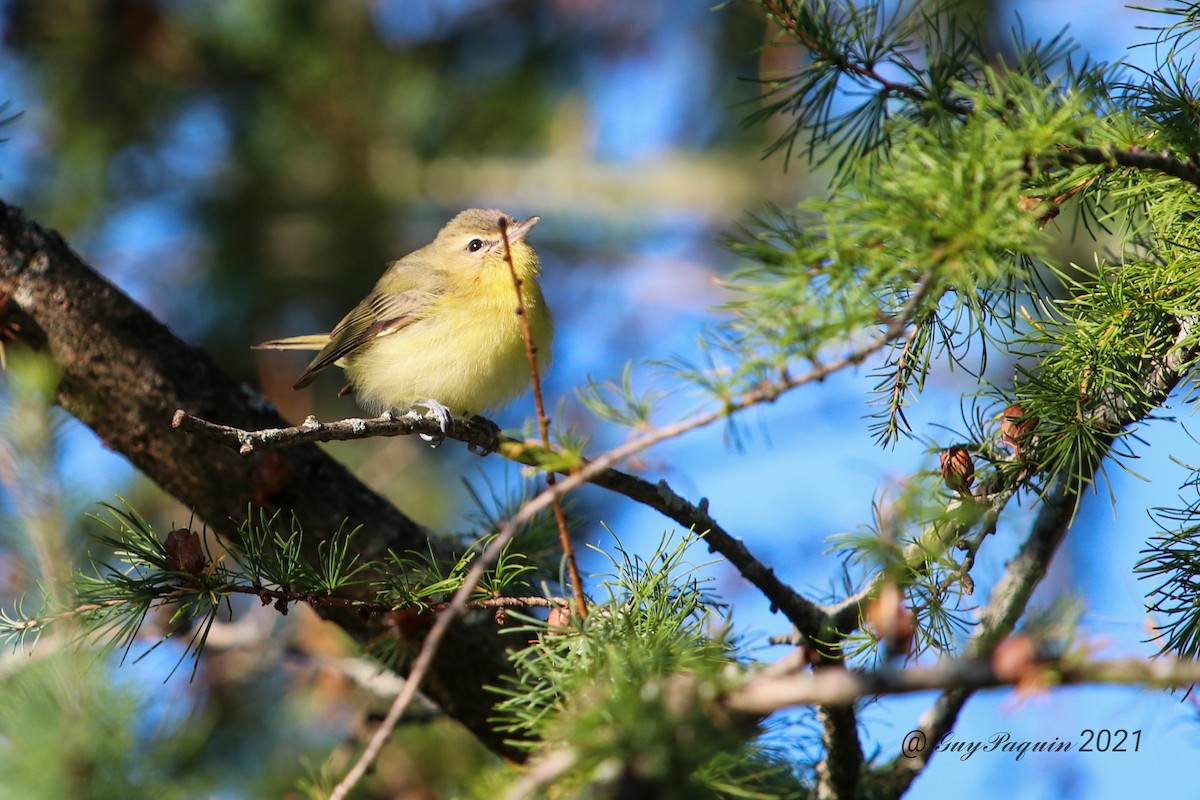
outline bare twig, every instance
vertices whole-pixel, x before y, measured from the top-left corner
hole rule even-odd
[[[724,703],[730,710],[762,716],[790,707],[816,705],[827,707],[845,706],[865,698],[938,690],[967,692],[1015,685],[1018,679],[998,675],[989,660],[970,657],[944,662],[934,666],[901,668],[887,666],[871,671],[855,671],[832,666],[809,671],[800,654],[788,657],[791,671],[776,670],[752,677],[741,687],[726,696]],[[1100,684],[1136,685],[1154,688],[1187,687],[1200,681],[1200,662],[1171,659],[1146,660],[1139,657],[1089,661],[1050,660],[1037,665],[1048,677],[1053,685]],[[936,741],[935,734],[927,729],[928,741]]]
[[[508,265],[516,293],[517,313],[526,347],[538,425],[543,447],[550,449],[549,419],[545,409],[538,364],[537,349],[522,291],[522,281],[517,273],[512,255],[506,218],[501,217],[500,225],[505,247],[505,259]],[[586,619],[587,613],[586,597],[567,523],[565,512],[560,501],[556,498],[551,506],[558,530],[574,598],[575,614],[582,620]],[[554,472],[546,472],[546,481],[551,487],[556,479]]]
[[[251,431],[205,420],[177,408],[171,420],[174,428],[198,434],[236,449],[242,456],[249,456],[258,451],[297,446],[311,443],[418,434],[441,436],[442,432],[438,422],[429,417],[417,406],[371,418],[352,418],[325,423],[310,415],[300,425]],[[451,417],[445,435],[481,449],[495,448],[495,435],[488,427],[475,421]]]

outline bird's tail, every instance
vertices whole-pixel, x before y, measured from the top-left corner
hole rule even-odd
[[[273,340],[254,345],[252,349],[299,350],[321,350],[329,343],[329,333],[305,335]]]

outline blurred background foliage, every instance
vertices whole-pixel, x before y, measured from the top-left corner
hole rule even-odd
[[[281,0],[206,3],[139,0],[9,2],[3,24],[9,75],[21,84],[13,99],[24,115],[14,129],[4,174],[10,198],[65,235],[89,260],[188,339],[209,349],[231,373],[263,388],[287,416],[343,416],[356,411],[351,400],[336,401],[332,383],[299,395],[289,389],[304,356],[253,355],[249,344],[282,335],[325,330],[370,289],[386,263],[423,244],[458,209],[495,206],[544,217],[536,237],[563,335],[548,395],[567,398],[589,371],[601,376],[666,330],[683,308],[694,314],[717,296],[709,279],[730,264],[712,243],[745,206],[792,190],[769,186],[778,169],[758,163],[764,132],[740,128],[741,105],[755,99],[756,57],[767,27],[754,8],[739,4],[715,10],[693,3],[487,2],[480,0],[315,3]],[[453,516],[418,478],[410,496],[387,480],[420,449],[405,441],[336,449],[384,493],[434,508],[409,510],[421,521],[440,526]],[[423,459],[422,473],[438,479],[431,461],[461,473],[461,461]],[[527,415],[521,408],[501,420],[513,424]]]
[[[736,262],[716,241],[748,210],[769,201],[785,206],[807,193],[805,164],[761,157],[787,120],[746,128],[740,121],[758,107],[759,76],[799,67],[803,53],[769,46],[775,33],[752,4],[666,0],[9,0],[1,5],[0,94],[21,117],[3,130],[9,140],[0,150],[0,191],[44,225],[56,228],[94,266],[297,421],[310,412],[329,419],[357,412],[332,378],[298,394],[290,388],[304,357],[252,353],[248,346],[264,339],[327,329],[373,285],[385,263],[425,243],[460,208],[487,205],[544,217],[534,236],[560,331],[547,391],[561,421],[605,441],[625,434],[597,429],[572,395],[589,375],[616,380],[626,359],[688,350],[708,308],[724,300],[716,283]],[[363,715],[383,702],[344,669],[348,648],[335,629],[298,610],[286,619],[247,604],[210,649],[194,679],[171,641],[141,659],[137,647],[116,670],[117,658],[51,654],[35,661],[0,653],[0,698],[0,736],[0,797],[279,797],[296,785],[308,758],[315,772],[358,751]],[[45,407],[45,366],[29,360],[0,385],[0,587],[6,607],[84,552],[85,512],[121,494],[163,531],[188,523],[189,513],[142,481],[77,424]],[[441,530],[471,532],[462,475],[500,497],[518,490],[521,473],[493,458],[480,462],[450,446],[432,455],[416,441],[392,439],[330,445],[334,454],[419,521]],[[488,755],[452,724],[439,721],[404,728],[361,796],[424,797],[453,792]],[[961,3],[964,17],[1011,20],[1007,4]],[[605,498],[584,494],[580,517],[606,519]],[[523,400],[498,418],[515,428],[531,413]],[[33,789],[26,776],[65,774],[64,784]],[[17,751],[15,731],[41,734]],[[150,626],[148,642],[168,626],[162,619]]]

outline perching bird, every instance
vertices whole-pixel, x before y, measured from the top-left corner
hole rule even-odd
[[[540,373],[549,365],[553,321],[536,278],[540,273],[538,255],[525,239],[539,219],[536,215],[520,222],[498,210],[469,209],[452,219],[430,244],[390,264],[372,291],[328,333],[287,338],[261,343],[258,348],[320,351],[296,382],[294,389],[304,388],[335,363],[344,369],[349,381],[341,393],[353,390],[360,405],[372,414],[419,404],[430,409],[445,433],[450,414],[476,414],[504,405],[530,386],[531,378],[513,278],[505,256],[506,236],[537,353]]]

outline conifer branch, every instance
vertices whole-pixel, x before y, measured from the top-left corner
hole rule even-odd
[[[696,505],[674,491],[665,480],[654,483],[611,467],[596,474],[588,481],[655,510],[700,535],[710,550],[723,556],[807,637],[815,637],[824,623],[824,613],[820,606],[797,592],[777,577],[773,569],[754,556],[744,542],[726,530],[711,517],[706,500]],[[296,444],[424,433],[434,435],[440,432],[437,423],[414,408],[375,418],[351,418],[323,424],[310,415],[301,425],[286,428],[248,431],[207,421],[178,410],[172,423],[176,428],[208,437],[245,452],[291,446]],[[534,443],[505,437],[491,444],[491,449],[509,459],[530,466],[540,466],[556,454]],[[484,449],[489,443],[490,429],[474,421],[452,418],[446,436]],[[569,475],[571,471],[563,469],[558,474]]]
[[[850,353],[799,376],[786,376],[777,382],[751,391],[719,410],[702,413],[668,426],[654,430],[607,452],[544,490],[524,504],[517,513],[501,526],[497,534],[473,564],[445,610],[440,613],[421,646],[402,692],[397,697],[367,746],[331,795],[331,800],[343,800],[377,757],[387,739],[411,702],[433,663],[442,641],[454,620],[462,612],[488,566],[496,559],[521,527],[559,498],[624,460],[654,445],[707,425],[732,413],[774,400],[783,392],[824,378],[837,371],[860,363],[895,340],[902,338],[929,291],[932,282],[924,276],[913,289],[902,310],[887,318],[886,328],[865,344]]]
[[[829,627],[838,637],[847,635],[859,627],[867,605],[875,598],[890,579],[886,570],[875,573],[862,589],[829,608]],[[973,501],[987,504],[979,518],[968,521],[954,520],[949,528],[940,533],[947,543],[959,542],[971,529],[978,527],[980,531],[980,538],[994,531],[1000,515],[1011,499],[1016,495],[1018,487],[1008,487],[989,493],[983,492]],[[922,569],[927,559],[927,550],[918,540],[905,547],[901,560],[915,571]],[[957,499],[950,502],[952,506],[959,506],[961,501]],[[974,546],[977,551],[979,545],[977,541]]]
[[[792,37],[818,57],[829,61],[846,73],[874,84],[889,94],[906,98],[917,103],[927,103],[930,98],[924,91],[912,85],[900,83],[886,78],[873,66],[852,59],[846,52],[833,49],[826,43],[818,40],[800,19],[802,13],[799,8],[790,8],[778,0],[762,0],[762,5],[767,15]]]
[[[273,605],[284,613],[286,604],[305,604],[314,609],[328,608],[353,610],[358,613],[380,616],[404,610],[389,602],[363,600],[305,590],[292,590],[235,583],[218,585],[165,583],[159,586],[147,588],[143,599],[155,603],[176,603],[201,593],[218,598],[232,593],[255,596],[265,605]],[[83,603],[72,608],[43,616],[21,617],[0,614],[0,638],[16,638],[67,620],[76,619],[132,602],[129,598],[111,598],[100,601]],[[505,595],[468,600],[465,607],[474,610],[501,610],[539,608],[565,608],[569,605],[565,597],[511,596]],[[448,603],[442,602],[415,609],[418,614],[433,614],[446,608]]]
[[[1182,180],[1200,188],[1200,164],[1193,160],[1184,162],[1167,151],[1156,153],[1136,147],[1124,150],[1110,147],[1096,147],[1074,146],[1063,148],[1057,160],[1066,165],[1080,165],[1087,164],[1136,169],[1158,172]]]
[[[1075,472],[1059,476],[1051,488],[1042,498],[1042,506],[1024,544],[1009,564],[980,615],[979,624],[964,650],[967,658],[988,659],[1003,639],[1011,634],[1022,615],[1034,590],[1044,577],[1073,520],[1086,485],[1091,481],[1102,459],[1097,457],[1084,466],[1086,473]],[[1179,320],[1175,344],[1165,355],[1154,359],[1143,381],[1142,403],[1134,407],[1121,399],[1104,404],[1092,413],[1112,431],[1107,440],[1110,445],[1120,428],[1141,419],[1165,400],[1200,354],[1200,343],[1193,334],[1199,319],[1189,317]],[[970,687],[948,687],[946,691],[922,717],[919,727],[932,742],[952,728],[972,692]],[[915,757],[895,759],[890,770],[898,797],[924,768],[934,753],[927,750]]]
[[[874,85],[889,96],[905,99],[917,105],[923,105],[935,100],[946,110],[960,116],[967,116],[972,110],[968,104],[947,98],[935,98],[918,85],[891,80],[883,75],[875,64],[856,58],[848,51],[834,48],[830,37],[820,36],[813,26],[828,23],[828,19],[821,18],[835,14],[831,9],[820,9],[827,14],[813,14],[804,8],[804,0],[760,0],[765,13],[789,35],[819,58],[833,65],[840,71],[867,85]]]

